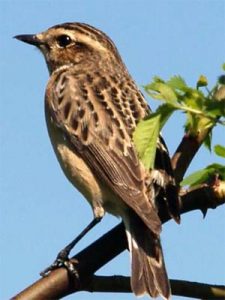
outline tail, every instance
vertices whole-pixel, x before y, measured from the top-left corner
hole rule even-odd
[[[127,216],[124,221],[128,240],[128,244],[131,256],[131,267],[132,271],[131,280],[131,286],[132,290],[136,296],[140,296],[146,294],[152,297],[156,297],[160,295],[165,299],[169,299],[170,295],[170,286],[165,267],[164,260],[159,237],[150,230],[136,214],[132,213],[132,218],[130,214],[128,219]]]

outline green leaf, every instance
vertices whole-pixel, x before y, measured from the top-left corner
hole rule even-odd
[[[133,140],[138,153],[139,157],[143,163],[146,169],[153,168],[154,166],[157,142],[160,131],[166,122],[175,110],[171,105],[167,104],[163,104],[159,106],[156,112],[151,114],[148,118],[139,122],[134,132],[133,136]]]
[[[195,172],[188,176],[181,182],[181,186],[193,186],[201,183],[207,181],[208,177],[208,171],[206,168]]]
[[[160,116],[160,131],[161,131],[163,127],[168,120],[172,114],[172,113],[177,109],[172,106],[166,103],[161,105],[157,108],[157,109],[155,113],[155,114],[159,114]]]
[[[164,83],[166,82],[161,78],[158,76],[154,76],[153,78],[153,82],[157,82]]]
[[[169,81],[167,81],[167,85],[171,87],[173,89],[177,89],[182,91],[186,91],[187,85],[185,81],[181,76],[177,75],[178,76],[174,76],[169,79]]]
[[[147,120],[143,120],[139,122],[134,132],[133,136],[133,140],[139,156],[146,169],[149,169],[154,167],[155,156],[158,137],[160,130],[160,115],[158,114],[152,114]]]
[[[149,95],[155,99],[160,99],[165,101],[170,104],[175,106],[178,104],[177,101],[177,97],[173,89],[166,84],[161,82],[154,82],[150,84],[146,86],[145,85],[145,89]]]
[[[222,68],[225,72],[225,63],[223,63]]]
[[[211,148],[212,136],[212,131],[210,131],[206,137],[203,143],[206,148],[211,152]]]
[[[206,170],[207,168],[208,172],[211,176],[217,174],[218,174],[221,180],[225,180],[225,166],[224,166],[220,164],[215,163],[213,164],[212,164],[208,166],[207,166]]]
[[[197,131],[193,129],[196,128],[195,122],[195,118],[194,118],[193,114],[192,114],[188,112],[186,114],[186,120],[184,125],[185,131],[186,132],[190,131],[193,135],[193,130],[194,132]]]
[[[220,145],[215,145],[214,147],[214,151],[218,156],[225,157],[225,147]]]
[[[214,97],[213,99],[209,100],[206,101],[205,112],[206,110],[206,115],[212,118],[216,119],[219,117],[225,116],[225,106],[223,101],[220,101],[220,96],[219,94],[220,90],[219,90],[215,92]],[[220,95],[225,98],[225,94],[223,91],[224,95]],[[215,98],[216,96],[218,99],[218,100]]]
[[[206,77],[203,75],[201,75],[198,80],[197,83],[197,89],[200,87],[207,86],[208,85],[208,81]]]
[[[225,167],[222,165],[214,163],[210,165],[205,168],[193,173],[185,178],[181,183],[181,186],[185,186],[188,185],[191,187],[195,186],[199,184],[206,183],[211,178],[217,174],[218,174],[221,180],[225,180]]]
[[[195,109],[202,110],[203,105],[205,98],[204,94],[200,91],[195,89],[189,88],[188,87],[187,91],[182,98],[182,103],[186,106],[192,109]]]

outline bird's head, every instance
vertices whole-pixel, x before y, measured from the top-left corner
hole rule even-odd
[[[44,56],[50,72],[51,73],[60,67],[68,65],[76,65],[81,64],[84,68],[90,65],[95,65],[101,63],[103,65],[109,60],[113,59],[114,63],[121,60],[117,50],[111,39],[99,30],[89,25],[81,23],[66,23],[54,26],[43,32],[38,34],[27,34],[14,36],[15,38],[24,42],[35,46],[40,49]]]

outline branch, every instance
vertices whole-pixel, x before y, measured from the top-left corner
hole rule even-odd
[[[201,135],[197,136],[191,136],[189,133],[185,134],[181,142],[175,152],[171,160],[172,166],[174,171],[174,175],[177,183],[179,184],[183,179],[183,177],[187,170],[192,160],[196,154],[207,135],[208,135],[209,131],[205,130]]]
[[[225,286],[219,285],[213,285],[187,281],[181,280],[175,280],[171,279],[170,282],[172,294],[178,296],[183,296],[193,298],[221,299],[225,299]],[[130,277],[122,276],[93,276],[91,281],[88,286],[86,286],[84,290],[91,292],[102,292],[127,293],[131,292]]]
[[[127,248],[127,243],[123,225],[119,224],[99,239],[72,258],[72,261],[75,265],[78,274],[77,278],[70,278],[66,270],[62,268],[60,268],[52,272],[46,277],[39,280],[16,296],[11,299],[24,300],[54,299],[63,297],[74,292],[81,291],[92,282],[93,274],[104,265],[115,257]],[[200,210],[204,212],[211,207],[213,209],[225,203],[225,194],[223,198],[218,198],[213,189],[207,186],[204,186],[186,193],[181,198],[181,214],[195,210]],[[163,212],[159,212],[161,220],[164,223],[170,219],[169,215]],[[184,291],[186,286],[184,283]],[[183,293],[181,290],[180,295]]]
[[[35,290],[30,289],[26,294],[21,294],[12,299],[22,300],[25,299],[31,300],[42,299],[49,300],[63,297],[75,292],[81,291],[96,292],[128,293],[132,292],[130,284],[130,277],[122,276],[94,276],[84,284],[84,282],[82,286],[76,281],[71,281],[71,285],[68,285],[67,294],[61,293],[61,286],[65,284],[65,279],[67,276],[67,271],[64,269],[60,269],[54,272],[58,274],[53,276],[52,275],[51,285],[49,280],[44,282],[45,278],[41,280],[36,283],[37,286]],[[173,296],[174,295],[193,298],[218,299],[225,299],[225,286],[221,285],[216,285],[193,282],[181,280],[170,280],[170,283]]]

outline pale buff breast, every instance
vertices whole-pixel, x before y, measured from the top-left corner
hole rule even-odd
[[[105,211],[117,216],[122,216],[127,207],[123,201],[114,195],[104,183],[100,183],[89,167],[81,157],[75,153],[63,136],[59,129],[53,123],[48,114],[46,114],[46,120],[50,139],[59,162],[62,169],[64,173],[68,179],[84,196],[88,201],[92,207],[95,216],[103,216]]]
[[[90,169],[83,159],[78,156],[70,147],[60,131],[53,123],[49,116],[46,112],[46,119],[48,130],[49,136],[60,165],[66,176],[69,180],[87,199],[91,204],[94,198],[102,199],[102,195],[100,187],[98,182]]]

